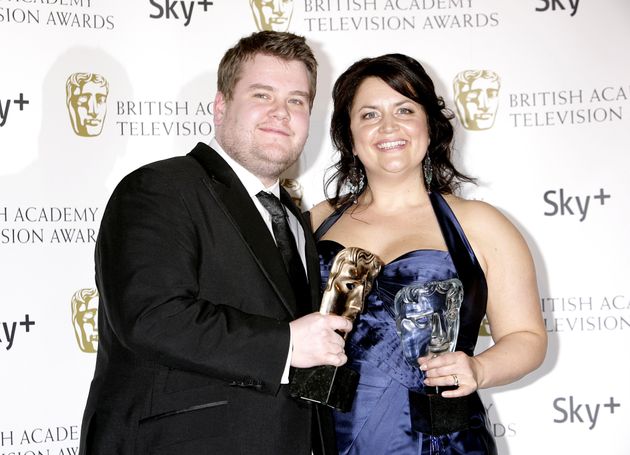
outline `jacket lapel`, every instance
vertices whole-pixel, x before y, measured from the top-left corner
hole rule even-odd
[[[279,252],[267,227],[246,190],[236,175],[225,161],[211,148],[207,144],[199,143],[189,155],[198,161],[207,173],[210,179],[203,179],[210,193],[227,218],[234,226],[245,243],[262,272],[266,277],[292,318],[296,318],[296,304],[294,295]]]

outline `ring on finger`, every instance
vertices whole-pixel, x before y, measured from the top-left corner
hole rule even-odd
[[[452,376],[454,382],[454,386],[457,387],[459,387],[459,380],[457,375],[455,374],[450,375]]]

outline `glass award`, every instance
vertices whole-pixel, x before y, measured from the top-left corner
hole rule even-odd
[[[431,357],[438,356],[445,352],[454,352],[456,345],[460,322],[459,318],[463,295],[463,286],[458,278],[439,281],[432,281],[422,284],[408,286],[401,289],[396,295],[394,301],[394,308],[397,331],[400,337],[403,355],[407,362],[414,367],[419,368],[418,358],[426,356]],[[424,393],[429,394],[437,394],[456,387],[452,386],[429,387],[424,385]]]

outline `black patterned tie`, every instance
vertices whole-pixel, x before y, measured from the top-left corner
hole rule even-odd
[[[271,215],[273,232],[277,246],[280,251],[282,258],[297,300],[297,305],[300,313],[305,314],[310,312],[309,304],[310,300],[309,289],[303,264],[299,254],[294,236],[290,229],[285,208],[276,196],[264,191],[260,191],[256,196],[263,206]]]

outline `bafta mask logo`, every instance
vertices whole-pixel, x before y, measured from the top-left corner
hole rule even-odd
[[[479,336],[491,337],[491,332],[489,322],[485,315],[480,326],[479,332]]]
[[[302,186],[298,180],[289,178],[285,178],[280,181],[280,183],[289,194],[295,204],[298,208],[302,208],[303,190]]]
[[[259,31],[272,31],[285,32],[288,30],[293,12],[294,0],[250,0],[250,5],[257,27]]]
[[[85,137],[91,137],[100,135],[102,131],[107,109],[107,100],[109,89],[109,85],[107,81],[103,76],[92,73],[74,73],[67,78],[66,87],[66,102],[73,130],[78,136]]]
[[[490,129],[494,124],[499,102],[500,79],[496,72],[488,70],[468,70],[458,73],[453,82],[454,88],[454,96],[457,113],[462,124],[466,129],[477,131]]]
[[[98,344],[98,321],[97,317],[98,303],[98,291],[93,288],[85,288],[77,291],[71,298],[72,318],[73,327],[79,348],[84,352],[89,353],[96,353]]]

